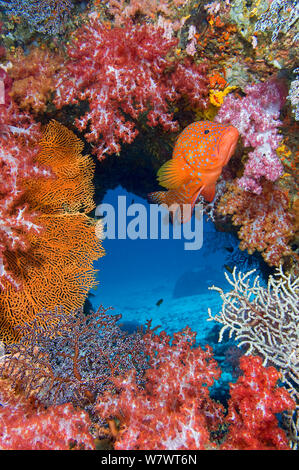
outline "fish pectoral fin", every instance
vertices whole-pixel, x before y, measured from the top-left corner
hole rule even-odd
[[[215,192],[216,188],[215,184],[211,184],[213,185],[203,186],[201,187],[200,193],[204,198],[206,201],[211,202],[212,202],[215,196]]]
[[[175,189],[180,187],[188,178],[188,169],[184,169],[182,165],[182,161],[178,159],[172,159],[164,163],[160,168],[157,173],[157,178],[160,185],[168,189]]]
[[[184,196],[182,192],[178,189],[179,190],[172,189],[174,190],[164,191],[159,191],[148,194],[148,197],[150,201],[158,204],[163,204],[167,205],[169,209],[174,205],[179,205],[185,203]]]

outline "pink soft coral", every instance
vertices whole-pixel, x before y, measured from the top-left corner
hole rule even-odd
[[[137,387],[134,371],[125,378],[116,379],[115,384],[121,392],[113,395],[107,394],[99,400],[97,410],[104,417],[109,418],[116,416],[122,424],[122,429],[115,445],[115,449],[203,449],[214,445],[210,443],[208,425],[213,426],[216,430],[222,413],[222,407],[210,400],[208,388],[220,377],[221,372],[212,356],[211,347],[205,351],[200,348],[192,348],[195,342],[196,333],[192,332],[189,328],[185,328],[182,332],[175,334],[171,345],[171,339],[164,331],[159,335],[146,334],[146,352],[150,357],[150,368],[146,373],[146,387],[144,391]]]
[[[89,23],[80,28],[68,49],[69,60],[58,77],[56,95],[54,102],[59,109],[64,105],[78,103],[78,101],[89,101],[89,109],[82,117],[76,120],[77,129],[85,132],[86,139],[95,145],[94,151],[101,159],[107,154],[120,152],[120,142],[131,143],[138,133],[134,123],[142,114],[146,115],[147,123],[151,126],[161,125],[166,131],[174,131],[178,129],[177,123],[173,119],[173,115],[169,110],[169,104],[185,94],[195,106],[203,107],[207,105],[208,84],[206,73],[206,65],[196,65],[190,61],[180,63],[176,60],[171,60],[166,56],[176,44],[178,40],[163,38],[163,30],[149,24],[135,25],[128,23],[122,27],[110,29],[105,28],[98,19],[91,19]]]
[[[247,147],[252,147],[253,151],[249,152],[243,175],[238,182],[239,186],[249,191],[259,194],[262,192],[261,178],[263,177],[272,182],[276,181],[283,173],[283,167],[275,151],[282,139],[278,132],[278,127],[281,123],[279,120],[280,109],[286,98],[286,93],[282,84],[273,80],[268,82],[249,85],[244,88],[246,96],[242,98],[231,95],[227,96],[215,120],[224,124],[230,124],[235,126],[239,131],[243,139],[243,144]]]

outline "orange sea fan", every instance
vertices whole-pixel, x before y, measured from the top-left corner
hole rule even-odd
[[[57,305],[62,305],[67,313],[82,306],[90,289],[96,285],[93,261],[103,255],[104,253],[99,241],[96,237],[93,221],[84,214],[78,214],[45,215],[40,217],[39,222],[46,228],[41,236],[30,236],[30,250],[26,252],[11,253],[9,259],[9,268],[22,283],[22,290],[16,290],[11,284],[7,284],[7,288],[0,294],[0,337],[2,341],[9,342],[13,340],[15,326],[28,322],[34,318],[35,314],[40,312],[45,308],[52,311]]]
[[[42,139],[39,145],[41,150],[37,158],[38,163],[44,166],[51,168],[54,178],[35,179],[27,180],[25,184],[28,190],[26,195],[26,199],[34,210],[42,211],[43,213],[72,212],[81,211],[87,213],[94,209],[95,205],[93,199],[94,194],[93,179],[95,165],[91,157],[82,155],[83,145],[82,141],[71,131],[57,121],[52,120],[44,130]]]
[[[17,338],[15,327],[30,321],[44,308],[50,311],[61,304],[66,312],[82,307],[89,290],[96,284],[95,277],[96,272],[93,267],[93,261],[104,255],[101,243],[95,232],[95,221],[87,216],[87,212],[93,208],[93,187],[91,181],[93,173],[93,163],[90,157],[80,155],[83,144],[73,133],[57,122],[51,122],[46,128],[41,144],[41,151],[37,159],[52,170],[54,177],[49,179],[24,180],[25,194],[25,202],[40,214],[37,218],[38,224],[45,228],[40,235],[28,235],[29,247],[27,251],[13,251],[6,254],[9,269],[22,285],[22,289],[18,290],[8,283],[0,294],[0,340],[9,343]]]

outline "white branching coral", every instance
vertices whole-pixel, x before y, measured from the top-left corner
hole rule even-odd
[[[273,365],[280,371],[282,381],[297,404],[297,409],[293,412],[284,414],[283,418],[285,427],[288,433],[291,448],[299,450],[299,327],[298,323],[299,313],[299,279],[283,273],[280,265],[275,276],[270,276],[267,287],[261,286],[258,275],[252,280],[253,269],[246,273],[239,272],[234,268],[231,277],[225,273],[226,278],[233,289],[226,293],[220,288],[213,286],[209,288],[219,292],[223,301],[222,309],[220,313],[213,316],[209,308],[209,320],[213,320],[223,325],[219,335],[219,343],[222,339],[225,331],[229,330],[229,337],[234,336],[239,346],[245,346],[247,355],[251,354],[262,356],[265,365]]]
[[[219,292],[223,301],[222,311],[214,316],[209,308],[209,320],[213,320],[223,325],[220,331],[219,341],[221,341],[225,331],[229,329],[229,337],[234,336],[239,346],[245,346],[247,355],[251,354],[262,356],[265,365],[273,365],[281,372],[283,381],[288,388],[293,398],[299,400],[299,328],[298,324],[299,312],[299,278],[294,279],[289,275],[283,273],[282,268],[278,268],[275,276],[270,276],[267,287],[261,286],[257,275],[253,280],[251,276],[255,270],[244,273],[237,271],[235,266],[231,276],[225,273],[226,279],[234,289],[226,293],[220,288],[213,286],[209,288]]]

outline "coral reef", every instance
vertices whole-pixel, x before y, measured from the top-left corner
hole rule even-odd
[[[25,2],[21,0],[9,0],[11,1],[0,0],[0,6],[5,8],[7,14],[21,18],[29,26],[32,31],[35,31],[53,36],[63,32],[66,23],[73,5],[72,0],[41,0],[37,2],[36,0],[28,0]]]
[[[90,0],[0,0],[0,345],[4,342],[5,355],[0,357],[0,449],[8,449],[104,449],[199,450],[279,450],[299,447],[298,291],[299,257],[298,138],[298,2],[294,0],[153,0]],[[118,320],[122,317],[101,306],[96,312],[89,311],[87,296],[98,283],[93,262],[105,254],[101,240],[102,225],[92,217],[96,203],[100,203],[106,191],[119,185],[141,196],[161,190],[154,174],[170,157],[180,132],[193,122],[206,120],[236,127],[241,135],[236,150],[217,182],[214,201],[196,200],[219,231],[206,237],[205,253],[221,253],[230,289],[210,288],[219,292],[223,305],[218,315],[209,311],[209,320],[216,322],[205,349],[197,345],[196,335],[188,326],[172,336],[150,325],[128,334]],[[210,278],[220,279],[220,273],[207,263],[200,271],[192,268],[190,278],[203,280],[200,293]],[[235,265],[257,268],[259,275],[239,272]],[[115,294],[110,303],[117,303],[119,292],[114,276]],[[186,312],[192,324],[198,322],[195,312]],[[189,163],[192,141],[187,148],[184,162]],[[224,357],[228,358],[231,366],[226,368]]]
[[[58,109],[67,104],[73,104],[84,100],[89,102],[89,110],[75,121],[79,131],[85,132],[85,138],[94,145],[94,151],[101,159],[104,155],[120,152],[120,142],[131,143],[138,133],[134,120],[145,114],[148,125],[153,126],[160,124],[164,130],[173,131],[178,130],[178,125],[169,109],[169,103],[176,101],[185,94],[194,106],[203,107],[207,104],[208,84],[205,72],[207,68],[204,64],[197,66],[189,61],[181,62],[169,60],[166,56],[176,44],[177,40],[164,38],[161,30],[146,24],[138,26],[127,23],[124,27],[106,28],[99,20],[95,19],[77,31],[68,50],[69,61],[65,65],[58,77],[56,95],[54,102]],[[91,57],[89,53],[91,47],[96,51]]]
[[[296,121],[299,121],[299,72],[299,68],[298,68],[293,71],[293,72],[296,76],[294,80],[292,81],[290,86],[288,98],[291,102]]]
[[[0,432],[0,450],[60,450],[81,449],[90,450],[94,449],[94,441],[89,431],[91,423],[87,414],[82,410],[76,410],[70,403],[63,405],[53,406],[46,408],[42,406],[37,402],[26,399],[22,394],[14,392],[8,379],[0,379],[0,399],[1,403],[0,412],[1,427]]]
[[[285,389],[276,386],[280,374],[272,367],[265,369],[260,358],[251,356],[242,358],[240,366],[244,373],[235,384],[231,385],[231,397],[228,404],[228,414],[224,417],[224,406],[211,399],[208,388],[220,377],[220,371],[209,347],[205,351],[199,347],[193,347],[195,343],[195,335],[188,327],[175,334],[170,345],[171,338],[163,332],[158,335],[148,331],[145,337],[146,351],[150,358],[150,367],[145,374],[146,382],[145,389],[138,388],[133,372],[125,376],[114,379],[117,392],[113,395],[105,394],[100,400],[97,407],[98,412],[110,421],[110,427],[115,439],[114,448],[120,450],[156,449],[160,450],[213,449],[288,449],[287,439],[283,430],[279,428],[275,413],[295,408],[295,404]],[[111,424],[115,418],[119,421],[119,427]],[[224,426],[228,426],[228,430],[224,432]]]
[[[162,17],[173,20],[177,17],[180,7],[184,6],[188,2],[185,0],[156,0],[149,2],[146,0],[129,0],[128,2],[124,0],[108,0],[108,11],[114,18],[114,23],[116,26],[120,26],[129,19],[132,19],[137,16],[146,17],[153,20]]]
[[[234,336],[238,345],[246,347],[247,354],[258,355],[262,357],[264,365],[275,365],[281,373],[284,381],[293,397],[299,399],[298,388],[299,383],[298,334],[297,324],[298,314],[298,300],[299,288],[298,279],[292,279],[290,275],[285,275],[280,267],[275,277],[270,275],[267,288],[260,285],[258,275],[253,281],[251,276],[255,270],[245,273],[237,272],[235,267],[231,276],[225,273],[225,277],[233,289],[225,293],[222,289],[214,286],[210,289],[218,291],[223,301],[222,311],[213,317],[209,310],[209,318],[223,325],[220,332],[219,341],[222,340],[224,332],[228,330],[230,336]]]
[[[98,418],[92,410],[96,401],[105,391],[112,394],[114,387],[113,378],[130,370],[135,370],[137,378],[137,383],[141,383],[144,370],[147,365],[147,360],[143,352],[141,332],[128,335],[117,325],[121,315],[114,315],[101,306],[96,312],[91,312],[87,315],[81,310],[77,311],[70,315],[61,308],[53,312],[43,312],[37,315],[32,324],[26,324],[18,328],[21,332],[21,340],[17,343],[6,347],[6,354],[0,365],[0,374],[3,379],[8,376],[14,389],[21,390],[26,398],[35,397],[45,406],[60,405],[67,403],[80,407],[89,413],[94,423]]]
[[[285,433],[278,426],[276,414],[295,408],[295,403],[285,389],[278,386],[280,375],[274,367],[263,368],[262,361],[259,357],[248,356],[240,358],[240,368],[244,371],[244,375],[238,378],[238,381],[230,386],[230,399],[228,405],[228,413],[226,417],[226,422],[230,424],[228,434],[224,442],[221,446],[221,450],[243,450],[248,449],[252,450],[265,449],[289,449]]]
[[[243,175],[238,182],[239,186],[249,191],[259,194],[262,192],[261,178],[265,178],[270,181],[276,181],[283,174],[283,167],[275,151],[282,139],[277,129],[280,124],[279,117],[280,109],[285,100],[285,91],[281,85],[274,81],[270,81],[264,83],[249,85],[244,88],[246,96],[242,98],[236,97],[231,94],[225,98],[223,106],[221,107],[215,120],[220,123],[235,125],[243,138],[243,145],[255,149],[248,156],[248,160],[246,161]]]
[[[220,200],[217,208],[217,212],[222,215],[231,215],[233,225],[240,227],[238,231],[238,235],[241,241],[239,246],[241,250],[247,249],[251,255],[255,250],[260,252],[267,263],[272,266],[278,266],[281,261],[288,255],[292,255],[292,251],[289,243],[292,239],[294,235],[294,216],[289,210],[289,197],[288,192],[270,183],[264,183],[262,193],[260,194],[253,194],[239,187],[235,182],[227,185],[227,190]]]
[[[260,356],[263,361],[263,365],[274,365],[280,373],[283,384],[297,404],[295,416],[291,412],[288,418],[288,425],[290,438],[293,442],[294,447],[298,447],[298,435],[299,431],[298,422],[299,392],[298,394],[299,381],[298,316],[299,312],[298,305],[299,284],[298,278],[284,274],[281,267],[277,271],[276,276],[270,276],[267,287],[263,287],[259,281],[259,275],[252,279],[253,270],[244,274],[234,269],[231,276],[225,273],[226,278],[233,290],[225,292],[220,288],[214,286],[210,288],[218,291],[223,301],[222,312],[213,316],[209,308],[209,318],[223,325],[219,335],[219,342],[223,339],[225,331],[229,331],[229,336],[234,337],[239,347],[245,348],[246,354],[252,354]]]
[[[20,49],[9,55],[10,64],[9,74],[13,80],[10,95],[14,102],[18,104],[21,109],[35,114],[46,111],[46,106],[54,89],[55,82],[54,77],[62,65],[62,55],[51,53],[49,50],[33,47],[27,55]]]
[[[41,232],[41,228],[36,215],[30,209],[26,201],[22,200],[23,193],[22,182],[24,178],[36,178],[49,176],[49,171],[44,167],[38,164],[35,159],[39,148],[33,144],[40,139],[40,126],[27,114],[21,112],[9,96],[11,81],[7,75],[2,69],[3,82],[5,89],[4,103],[0,105],[0,166],[1,172],[0,195],[0,231],[1,235],[0,250],[0,288],[4,287],[4,282],[10,282],[16,287],[20,284],[8,269],[8,252],[16,250],[24,251],[29,248],[28,235]]]
[[[39,142],[39,152],[37,158],[39,164],[51,169],[53,178],[40,180],[31,178],[27,178],[23,182],[24,188],[26,188],[26,200],[35,211],[49,214],[62,213],[74,213],[79,212],[87,214],[95,208],[93,179],[95,166],[93,160],[87,155],[82,155],[84,144],[74,133],[53,119],[46,127]]]
[[[14,327],[19,324],[32,321],[35,315],[45,308],[52,311],[61,304],[68,313],[82,306],[90,289],[96,284],[93,261],[105,254],[101,244],[95,233],[95,222],[85,213],[92,208],[93,187],[91,183],[93,165],[90,158],[81,155],[82,144],[78,138],[62,125],[53,122],[46,128],[41,141],[41,151],[36,157],[36,164],[40,161],[49,165],[53,175],[50,179],[42,178],[23,178],[23,201],[38,211],[36,222],[43,229],[40,234],[28,233],[28,249],[24,251],[9,248],[6,254],[7,269],[13,279],[17,279],[22,288],[19,289],[7,282],[3,283],[3,290],[0,294],[0,329],[1,339],[6,342],[12,341],[15,337]]]
[[[278,40],[279,33],[287,33],[292,27],[296,33],[296,24],[299,18],[299,8],[297,0],[270,0],[269,3],[269,8],[262,14],[258,20],[255,25],[256,30],[264,31],[268,29],[272,31],[272,36],[271,40],[274,41]],[[297,41],[299,37],[298,33],[294,35],[293,42]]]

